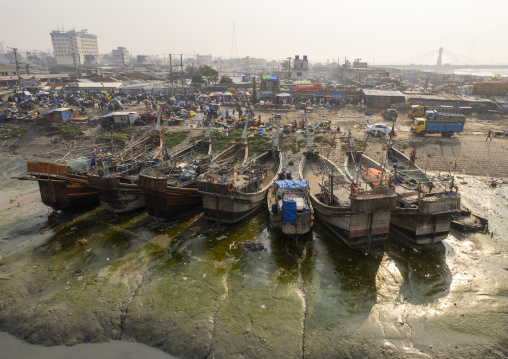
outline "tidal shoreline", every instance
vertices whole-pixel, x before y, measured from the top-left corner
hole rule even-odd
[[[67,214],[48,225],[46,217],[47,209],[40,201],[36,183],[9,179],[23,171],[24,159],[18,157],[7,160],[1,177],[8,186],[0,193],[2,200],[16,200],[1,209],[2,227],[9,234],[0,243],[0,329],[30,342],[49,346],[118,340],[144,343],[181,358],[214,356],[285,357],[415,357],[474,358],[480,356],[502,358],[508,354],[506,325],[508,311],[506,266],[508,187],[502,181],[494,188],[491,179],[467,176],[462,177],[461,191],[467,206],[489,220],[492,234],[461,234],[453,230],[445,242],[430,246],[413,246],[394,238],[383,248],[374,248],[366,252],[352,251],[336,241],[318,224],[310,238],[298,244],[279,237],[269,229],[267,215],[262,213],[239,225],[216,228],[199,216],[163,223],[152,221],[143,211],[121,216],[110,215],[98,208],[86,212]],[[250,252],[240,244],[247,240],[260,242],[267,252]],[[75,243],[82,237],[89,241],[84,247]]]

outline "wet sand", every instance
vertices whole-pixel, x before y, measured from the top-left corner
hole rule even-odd
[[[69,358],[78,359],[122,359],[146,357],[152,359],[170,359],[175,357],[144,345],[138,343],[114,341],[109,343],[79,344],[73,347],[63,346],[43,347],[39,345],[35,345],[24,342],[5,332],[0,332],[0,341],[2,349],[0,354],[0,358],[46,359],[65,359]]]
[[[0,329],[30,342],[48,346],[121,340],[120,345],[133,341],[146,344],[181,358],[204,357],[295,358],[343,357],[348,358],[408,357],[415,358],[504,358],[508,356],[508,289],[507,252],[508,185],[501,180],[459,174],[460,188],[465,205],[488,219],[492,234],[464,234],[453,230],[444,242],[428,246],[411,245],[393,236],[385,246],[364,252],[350,250],[334,238],[317,222],[312,233],[297,243],[269,229],[267,214],[262,212],[241,224],[217,228],[198,215],[173,222],[154,222],[142,211],[121,216],[110,215],[99,208],[63,216],[49,225],[46,219],[47,209],[40,201],[37,183],[12,180],[8,178],[25,172],[25,158],[3,156],[0,222],[0,247]],[[262,243],[267,250],[259,253],[246,250],[240,243],[248,240]],[[88,239],[86,246],[75,244],[76,239]],[[375,153],[375,139],[368,149]]]

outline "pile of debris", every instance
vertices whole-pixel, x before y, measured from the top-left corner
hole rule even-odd
[[[242,243],[243,247],[249,251],[254,252],[258,252],[267,251],[263,244],[251,241],[245,241],[243,242]]]

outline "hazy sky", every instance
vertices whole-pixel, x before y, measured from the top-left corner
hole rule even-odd
[[[359,58],[372,64],[396,63],[441,47],[486,63],[508,63],[508,19],[508,0],[423,0],[379,0],[347,1],[329,0],[313,1],[259,0],[251,1],[201,0],[185,1],[163,0],[129,1],[107,0],[90,0],[79,2],[56,0],[44,1],[32,0],[17,4],[1,0],[3,10],[0,15],[0,40],[10,46],[22,49],[52,49],[49,33],[58,26],[75,30],[87,29],[91,33],[97,35],[100,53],[109,53],[118,46],[125,46],[133,55],[148,54],[189,54],[197,53],[230,58],[232,51],[233,21],[235,25],[237,54],[241,57],[248,56],[279,60],[298,54],[308,55],[310,62],[327,61]]]

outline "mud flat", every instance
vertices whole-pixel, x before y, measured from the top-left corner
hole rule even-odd
[[[463,234],[454,230],[444,242],[429,246],[410,245],[393,236],[385,246],[361,252],[352,250],[337,242],[318,222],[312,234],[297,243],[269,230],[267,214],[263,212],[240,224],[218,228],[199,216],[163,223],[152,221],[143,211],[121,216],[111,215],[100,209],[61,215],[54,223],[47,223],[47,208],[40,202],[37,184],[8,179],[25,171],[25,158],[2,155],[0,203],[0,329],[28,342],[50,346],[118,340],[144,343],[181,358],[207,357],[292,358],[344,357],[349,358],[405,357],[426,358],[505,358],[508,354],[508,253],[507,249],[508,187],[502,180],[463,174],[459,180],[464,202],[472,210],[489,220],[490,233]],[[241,244],[247,241],[259,242],[266,250],[254,251]]]

